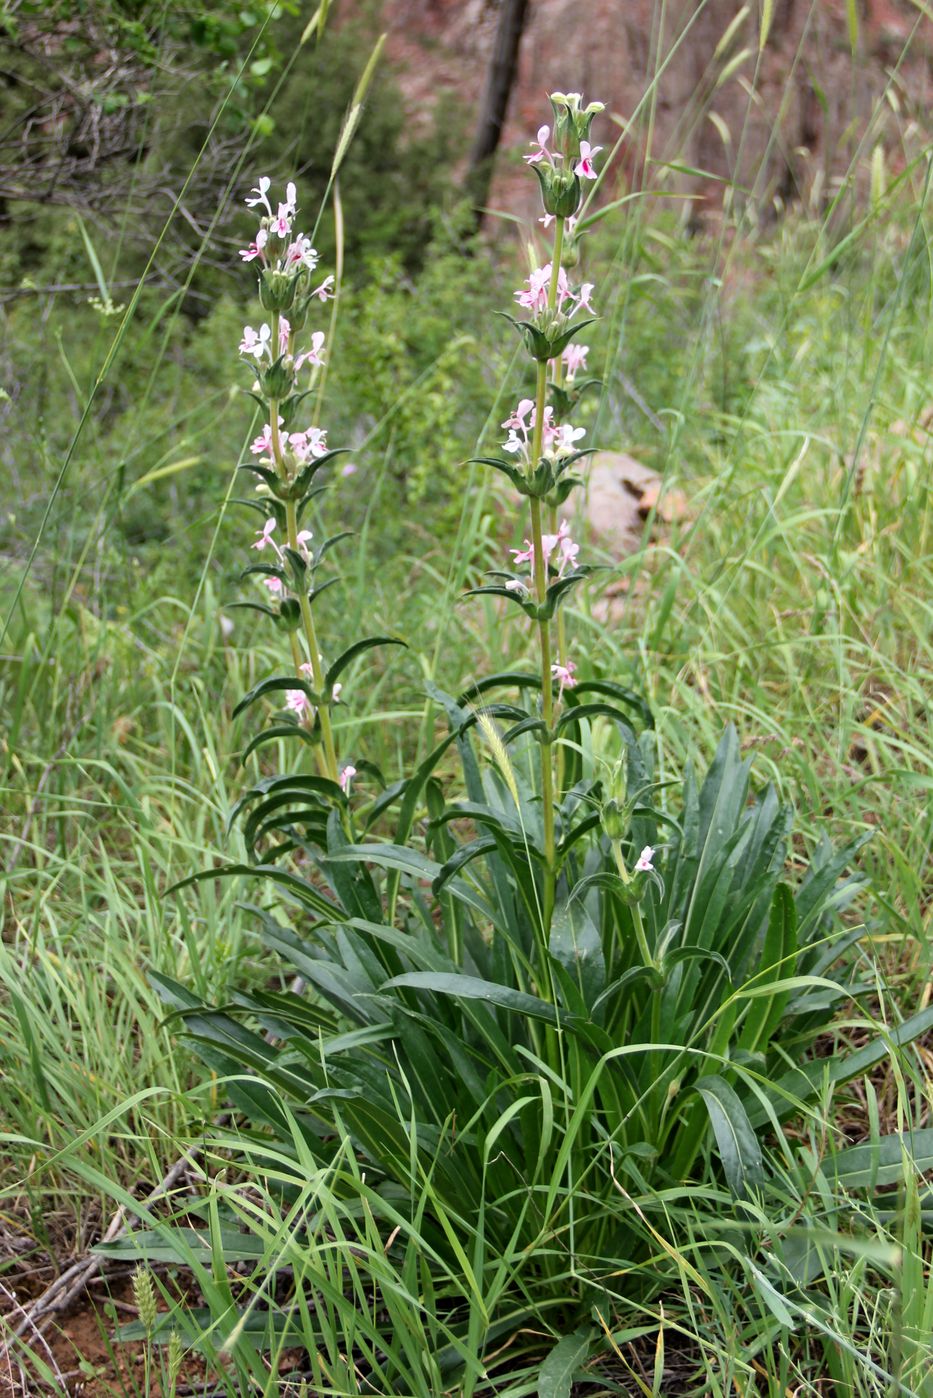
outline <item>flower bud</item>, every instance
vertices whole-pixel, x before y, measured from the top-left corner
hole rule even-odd
[[[571,270],[579,264],[580,256],[580,248],[578,238],[572,234],[568,236],[565,231],[565,238],[562,250],[561,260],[564,267]]]
[[[553,138],[554,146],[562,152],[566,149],[567,143],[572,130],[571,119],[571,102],[574,97],[579,103],[579,94],[565,94],[558,92],[553,92],[550,97],[554,117]]]
[[[290,311],[294,302],[298,283],[298,279],[293,273],[281,271],[271,268],[264,268],[259,281],[259,298],[264,309],[270,312],[283,312]]]
[[[551,103],[554,114],[554,143],[569,162],[578,159],[580,142],[589,139],[593,117],[604,110],[604,103],[592,102],[581,108],[581,93],[551,93]]]
[[[572,217],[576,212],[580,202],[581,192],[580,181],[571,168],[538,164],[533,167],[539,181],[545,212],[563,218]]]
[[[627,832],[627,812],[625,807],[614,800],[609,800],[602,805],[601,812],[601,824],[606,834],[610,840],[617,841],[624,839]]]
[[[279,612],[276,618],[276,625],[285,632],[293,632],[298,630],[302,624],[300,604],[297,598],[287,597],[281,601]]]
[[[625,751],[613,766],[606,784],[606,797],[601,808],[601,822],[605,832],[612,841],[620,841],[626,837],[631,822],[633,803],[627,799],[627,753]]]
[[[289,396],[294,388],[294,377],[291,368],[286,366],[285,356],[281,356],[260,374],[260,384],[262,392],[268,399],[281,400]]]

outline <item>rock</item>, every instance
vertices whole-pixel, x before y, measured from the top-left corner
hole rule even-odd
[[[586,471],[585,510],[586,522],[595,541],[614,558],[620,559],[635,551],[640,545],[644,528],[639,506],[647,491],[660,489],[661,481],[656,472],[625,453],[619,452],[598,452],[591,459]]]
[[[661,481],[656,479],[647,486],[638,503],[638,513],[645,520],[653,511],[664,523],[669,524],[683,520],[687,514],[687,499],[683,491],[675,489],[664,493]]]

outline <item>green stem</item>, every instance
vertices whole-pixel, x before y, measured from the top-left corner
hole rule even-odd
[[[639,903],[633,903],[631,907],[632,921],[639,952],[644,965],[657,970],[657,963],[652,955],[648,946],[647,937]],[[627,870],[622,856],[620,843],[614,840],[612,846],[617,869],[620,877],[626,886],[631,883],[631,876]]]
[[[544,893],[543,924],[544,938],[547,942],[554,902],[555,858],[554,797],[551,752],[551,733],[554,715],[549,627],[546,618],[538,621],[542,698],[542,717],[548,733],[540,745],[544,843],[546,863]],[[547,586],[547,572],[542,539],[541,504],[539,499],[532,497],[530,502],[534,581],[538,605],[542,606],[546,600]],[[538,362],[536,404],[531,453],[532,461],[537,462],[541,456],[546,388],[546,363]]]
[[[324,755],[323,771],[335,783],[339,782],[339,773],[328,704],[323,700],[324,678],[311,606],[306,590],[299,588],[298,598],[313,681],[313,687],[322,698],[318,711]],[[278,400],[270,398],[269,403],[272,449],[275,468],[281,479],[286,480],[287,474],[278,425]],[[286,505],[286,532],[289,548],[300,554],[298,539],[297,506],[295,500],[287,500]],[[271,314],[271,344],[274,353],[278,343],[280,317],[278,311]],[[300,663],[293,637],[292,653],[298,675],[301,677]]]

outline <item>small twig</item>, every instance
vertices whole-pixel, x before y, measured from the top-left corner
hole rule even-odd
[[[43,1335],[39,1326],[34,1323],[28,1310],[22,1306],[15,1294],[0,1281],[0,1289],[18,1312],[22,1313],[22,1318],[17,1327],[13,1328],[13,1335],[19,1337],[27,1330],[32,1331],[33,1337],[42,1346],[52,1371],[58,1381],[64,1385],[64,1379],[55,1357]],[[9,1343],[5,1341],[0,1348],[0,1359],[5,1360],[11,1386],[11,1392],[15,1391],[13,1387],[12,1370],[12,1355]],[[22,1386],[24,1395],[29,1395],[25,1382]],[[17,1367],[23,1372],[17,1362]]]
[[[13,1330],[13,1336],[20,1337],[26,1329],[32,1329],[38,1334],[42,1325],[47,1324],[52,1315],[65,1310],[88,1286],[101,1270],[105,1259],[99,1254],[91,1254],[75,1262],[65,1269],[28,1308],[18,1307],[23,1313],[23,1318]],[[196,1150],[178,1159],[144,1200],[141,1209],[145,1208],[169,1192],[201,1152]],[[128,1222],[139,1216],[121,1206],[113,1216],[100,1242],[109,1243],[125,1233]],[[306,985],[304,979],[297,975],[290,984],[291,994],[300,994]],[[223,1113],[214,1122],[215,1128],[223,1125],[229,1118],[229,1113]],[[267,1042],[273,1042],[274,1036],[266,1034]]]
[[[74,1263],[58,1276],[42,1294],[24,1311],[23,1318],[13,1329],[13,1334],[18,1337],[31,1327],[38,1333],[39,1322],[46,1323],[50,1316],[67,1308],[97,1274],[104,1260],[99,1254],[92,1254]],[[177,1182],[191,1163],[190,1156],[184,1156],[175,1162],[142,1203],[146,1207],[167,1193]],[[113,1217],[100,1242],[110,1243],[124,1233],[129,1219],[138,1217],[121,1206]]]

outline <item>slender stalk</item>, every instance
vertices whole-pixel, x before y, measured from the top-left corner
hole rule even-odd
[[[631,910],[634,932],[640,955],[644,965],[657,969],[657,964],[648,946],[647,937],[639,903],[632,903]],[[627,870],[622,856],[620,843],[613,839],[612,846],[616,865],[622,882],[627,886],[631,881],[631,876]]]
[[[312,610],[306,591],[302,587],[298,597],[308,649],[314,687],[319,695],[323,695],[324,675],[321,663]],[[322,699],[318,709],[327,775],[336,783],[339,779],[339,773],[328,704]],[[295,501],[286,501],[286,524],[289,547],[298,552],[297,507]]]
[[[543,938],[547,942],[554,905],[556,875],[555,864],[554,788],[550,738],[554,716],[549,623],[543,617],[538,623],[542,690],[542,717],[548,732],[547,740],[541,743],[541,778],[543,813],[543,828],[546,865],[544,884]],[[547,599],[547,570],[542,539],[541,501],[533,497],[530,502],[536,600],[541,607]],[[547,394],[547,363],[539,360],[536,367],[535,415],[531,447],[531,461],[536,464],[541,459]],[[564,224],[564,218],[557,218],[555,232],[548,297],[548,309],[552,314],[556,307]]]
[[[542,717],[548,732],[547,739],[540,744],[544,842],[546,862],[544,887],[543,932],[546,943],[554,904],[555,859],[554,795],[550,737],[554,717],[549,626],[547,620],[542,618],[538,623],[542,694]],[[539,607],[545,603],[547,590],[547,571],[543,547],[540,499],[532,498],[530,502],[536,597]],[[535,422],[532,440],[532,461],[539,461],[541,453],[546,392],[546,363],[538,363]]]

